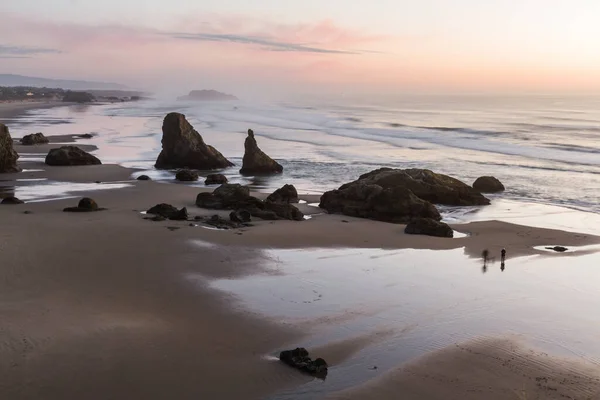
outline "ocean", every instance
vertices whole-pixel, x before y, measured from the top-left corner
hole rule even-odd
[[[484,96],[408,96],[386,101],[363,99],[358,102],[341,98],[334,101],[291,101],[267,104],[248,101],[224,102],[219,103],[163,101],[159,100],[101,105],[78,105],[33,111],[9,122],[13,138],[41,130],[46,136],[93,133],[95,138],[80,142],[99,146],[95,154],[105,163],[115,163],[139,169],[158,180],[173,181],[174,171],[157,171],[152,168],[160,149],[162,119],[169,111],[182,112],[209,144],[213,145],[237,165],[222,172],[232,181],[250,185],[256,190],[269,191],[286,183],[294,184],[301,193],[319,193],[336,188],[366,172],[381,167],[406,168],[426,168],[458,178],[470,184],[481,175],[494,175],[507,187],[503,200],[543,204],[596,213],[600,212],[600,97],[582,96],[561,97],[555,96],[488,97]],[[244,141],[248,127],[255,131],[260,148],[284,166],[284,174],[274,177],[241,177],[238,173],[244,150]]]

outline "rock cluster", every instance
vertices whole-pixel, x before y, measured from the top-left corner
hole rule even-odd
[[[28,145],[45,144],[49,143],[49,139],[42,134],[44,133],[39,132],[37,133],[31,134],[24,136],[21,140],[20,138],[20,143],[23,145]]]
[[[262,151],[258,146],[253,131],[249,128],[247,137],[244,144],[245,150],[242,167],[239,172],[244,175],[264,175],[277,174],[283,172],[283,167]]]
[[[274,220],[283,219],[301,221],[304,219],[303,213],[293,205],[285,203],[276,203],[269,201],[263,201],[250,195],[249,188],[238,184],[223,184],[211,193],[205,192],[199,193],[195,202],[198,207],[211,209],[232,210],[236,211],[243,210],[249,213],[253,217],[268,220]]]
[[[303,348],[297,348],[293,350],[282,351],[279,356],[280,361],[303,372],[314,376],[323,379],[327,376],[328,366],[324,359],[320,358],[313,360],[309,357],[309,352]]]
[[[63,147],[52,149],[50,150],[45,159],[45,164],[52,166],[68,166],[91,165],[98,165],[103,163],[96,157],[75,146],[61,146]]]
[[[0,173],[17,172],[21,170],[17,165],[17,160],[19,156],[13,147],[13,141],[11,137],[7,126],[3,124],[0,124]]]
[[[162,140],[162,150],[157,159],[155,167],[159,169],[191,168],[201,170],[219,169],[234,165],[212,146],[206,144],[201,136],[186,119],[184,115],[179,113],[170,113],[164,118],[162,129],[163,133]]]

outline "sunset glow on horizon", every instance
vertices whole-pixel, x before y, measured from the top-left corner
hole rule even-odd
[[[250,91],[265,88],[282,91],[328,90],[386,91],[564,91],[575,92],[600,91],[600,25],[596,21],[600,13],[600,2],[589,0],[511,0],[483,1],[469,0],[381,1],[346,0],[287,2],[268,0],[249,2],[234,0],[228,2],[175,0],[168,3],[154,0],[110,0],[101,2],[82,0],[57,0],[50,2],[31,0],[5,0],[0,6],[0,72],[56,78],[114,81],[137,87],[156,90],[168,87],[208,87],[233,91],[242,86]]]

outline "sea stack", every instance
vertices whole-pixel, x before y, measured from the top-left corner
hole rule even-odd
[[[218,169],[228,167],[234,165],[212,146],[206,144],[201,136],[186,119],[185,115],[173,112],[168,114],[164,119],[162,129],[163,133],[162,142],[162,150],[157,159],[155,166],[158,169],[193,168],[191,169],[207,170]]]
[[[245,141],[244,148],[245,146],[245,153],[243,159],[243,164],[240,173],[244,175],[266,175],[282,173],[283,167],[262,151],[258,146],[252,129],[248,129],[248,135]]]
[[[17,160],[19,156],[13,147],[13,141],[11,137],[7,126],[3,124],[0,124],[0,173],[19,172],[21,169],[17,165]]]

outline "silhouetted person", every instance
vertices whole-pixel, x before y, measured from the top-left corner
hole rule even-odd
[[[506,254],[506,250],[504,247],[501,251],[501,263],[503,264],[505,262]]]
[[[505,264],[503,261],[501,264],[501,271],[503,272],[505,269]]]
[[[484,273],[484,275],[487,271],[487,266],[485,263],[482,268],[482,273]]]
[[[486,249],[482,251],[482,256],[484,264],[484,267],[488,266],[487,265],[488,260],[489,256],[489,251]]]

